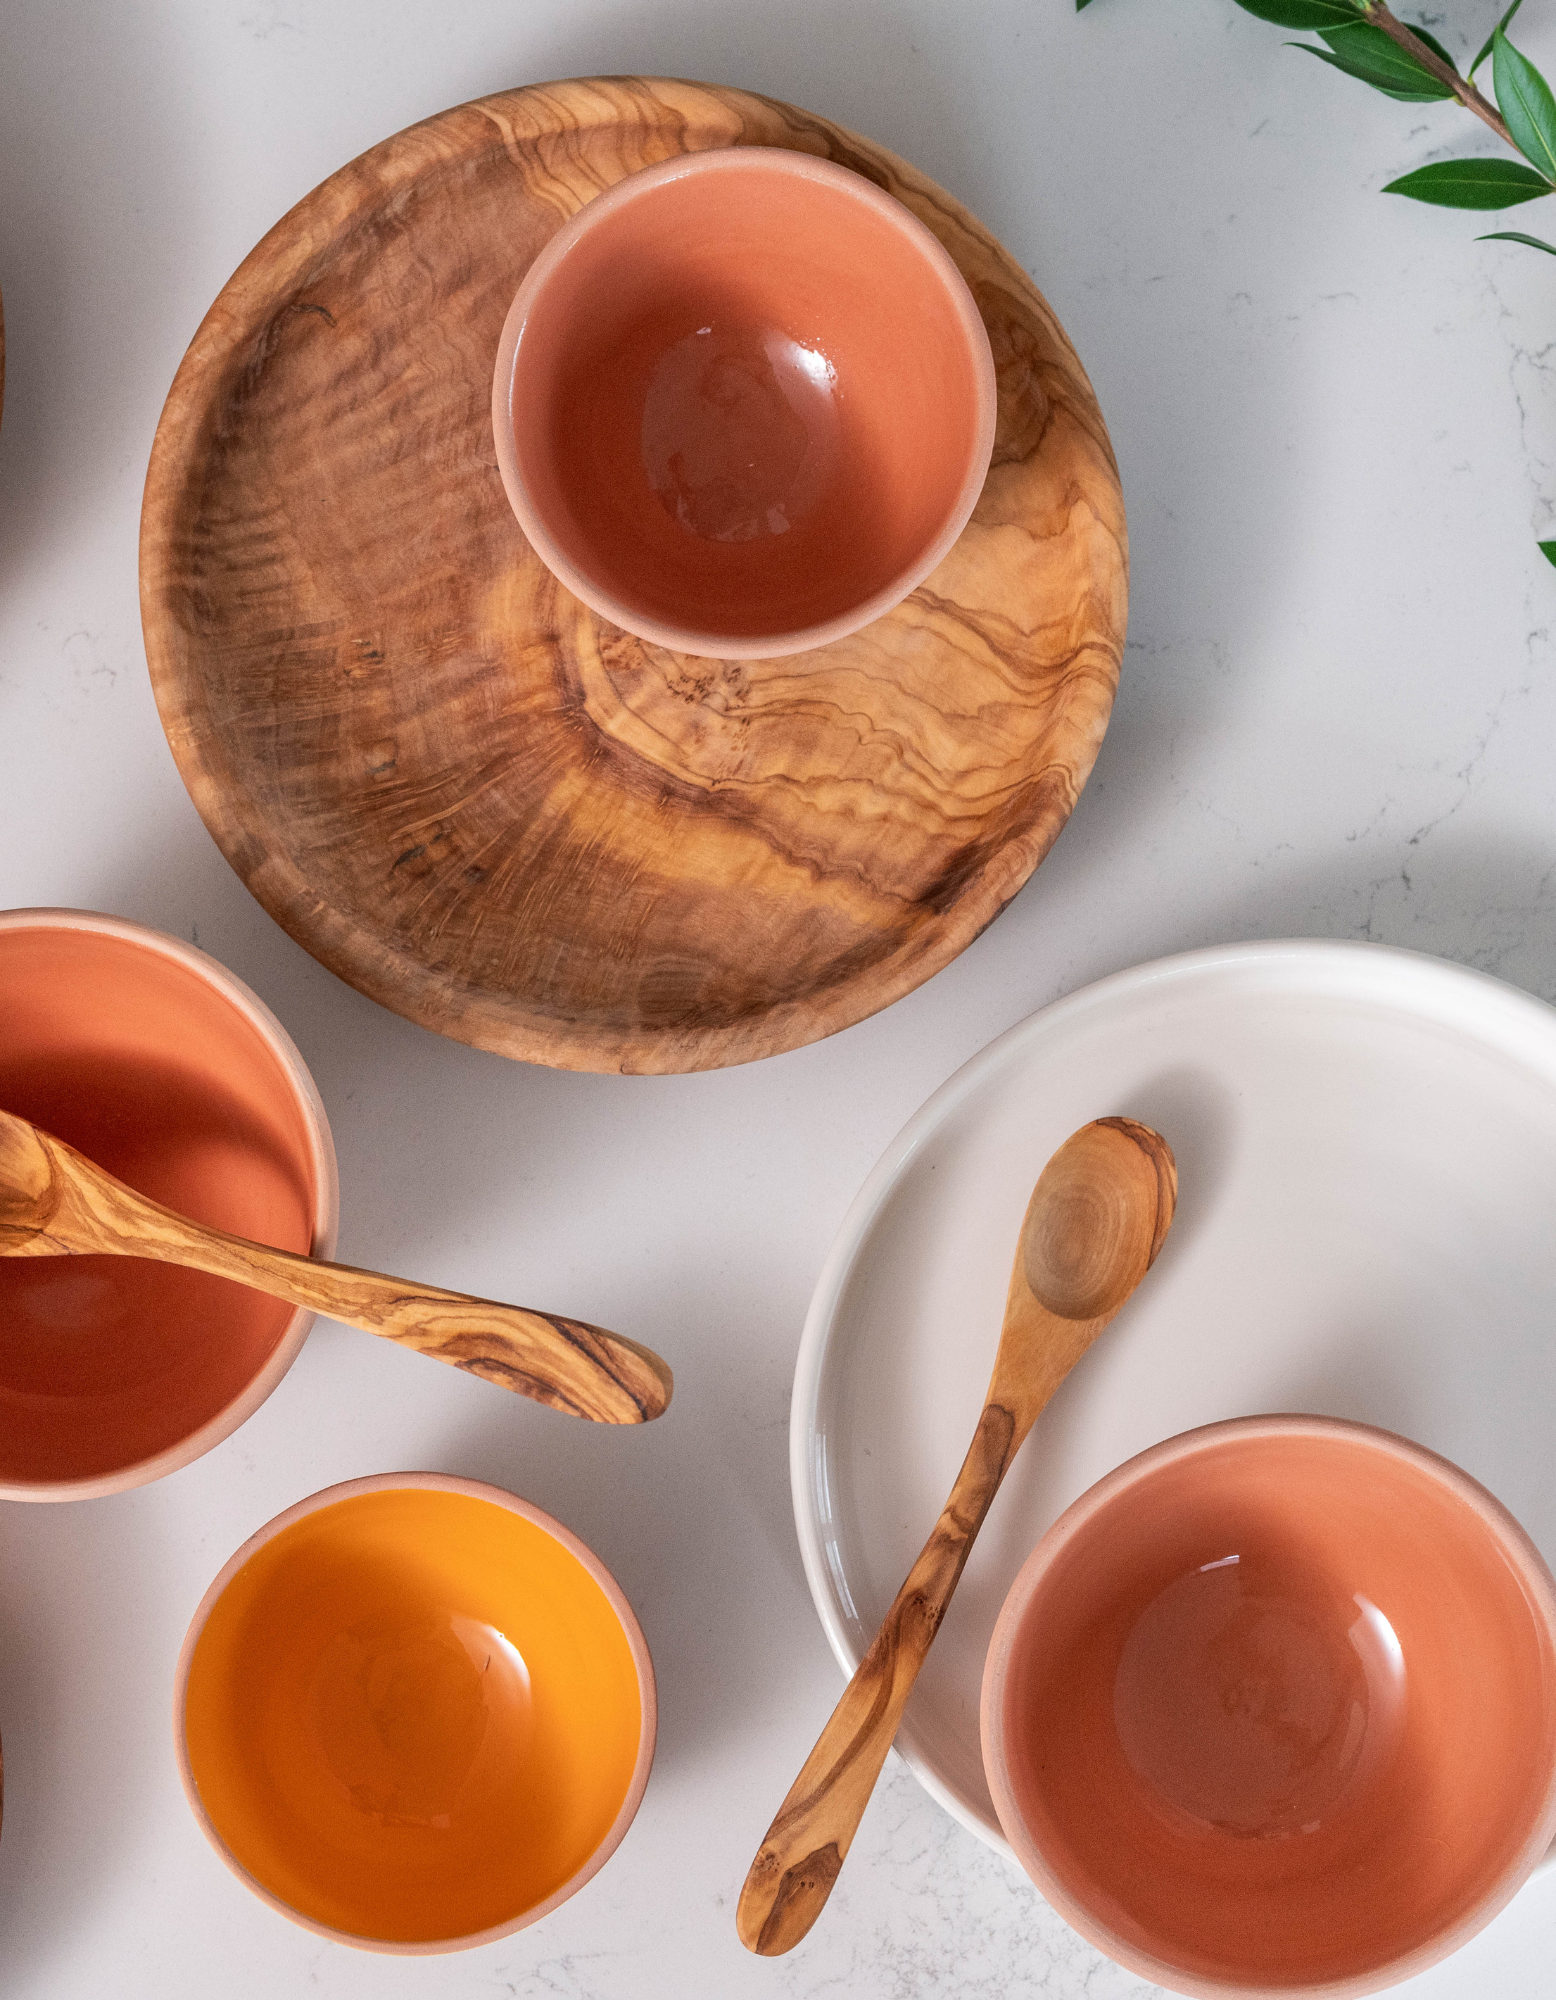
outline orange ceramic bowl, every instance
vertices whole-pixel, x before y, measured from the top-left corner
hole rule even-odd
[[[901,601],[946,556],[971,514],[990,464],[997,402],[990,344],[968,287],[939,241],[907,208],[847,168],[783,149],[744,147],[688,154],[634,174],[588,202],[547,244],[525,275],[504,326],[495,372],[493,414],[498,463],[513,510],[536,552],[568,589],[615,625],[677,651],[728,658],[782,655],[816,647],[861,627]]]
[[[981,1701],[985,1766],[1000,1823],[1029,1876],[1073,1926],[1120,1964],[1174,1991],[1197,1996],[1362,1995],[1409,1977],[1456,1949],[1509,1900],[1556,1834],[1556,1584],[1528,1536],[1484,1488],[1433,1453],[1382,1431],[1316,1417],[1278,1415],[1215,1425],[1173,1439],[1126,1463],[1082,1497],[1040,1542],[1014,1584],[991,1640]]]
[[[312,1930],[342,1942],[387,1952],[432,1954],[485,1943],[536,1921],[580,1889],[615,1851],[637,1811],[650,1772],[656,1733],[656,1690],[646,1642],[622,1591],[597,1557],[550,1516],[495,1487],[437,1475],[405,1474],[345,1482],[298,1504],[261,1529],[227,1564],[196,1611],[179,1660],[174,1727],[185,1790],[202,1828],[227,1864],[263,1901]]]
[[[0,912],[0,1105],[60,1137],[144,1194],[208,1224],[292,1251],[332,1255],[338,1214],[335,1155],[323,1106],[293,1042],[254,994],[205,954],[180,941],[116,918],[65,910]],[[32,1500],[92,1497],[147,1482],[190,1462],[229,1435],[273,1390],[301,1348],[313,1316],[222,1280],[164,1264],[115,1257],[0,1259],[0,1498]]]

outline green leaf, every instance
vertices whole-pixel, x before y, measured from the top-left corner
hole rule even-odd
[[[1556,246],[1522,232],[1508,231],[1506,232],[1491,232],[1474,239],[1481,241],[1493,240],[1514,242],[1556,255]]]
[[[1390,61],[1374,60],[1371,46],[1366,48],[1360,61],[1347,47],[1343,51],[1321,48],[1305,43],[1287,44],[1306,52],[1399,101],[1408,102],[1429,102],[1452,98],[1452,92],[1411,60],[1379,31],[1368,29],[1368,33],[1376,33],[1389,53]],[[1331,44],[1340,40],[1341,30],[1324,34]],[[1358,31],[1346,30],[1347,35]]]
[[[1476,71],[1492,52],[1497,30],[1505,31],[1522,4],[1522,0],[1514,0],[1473,61],[1467,74],[1472,81]],[[1080,4],[1085,4],[1085,0],[1080,0]]]
[[[1552,565],[1556,567],[1556,541],[1541,541],[1536,544]]]
[[[1236,4],[1257,18],[1295,30],[1337,28],[1356,24],[1360,18],[1359,8],[1349,0],[1236,0]]]
[[[1090,4],[1090,0],[1075,0],[1076,8],[1076,12],[1081,11]]]
[[[1368,71],[1375,87],[1386,90],[1390,94],[1447,99],[1453,92],[1380,29],[1364,22],[1343,28],[1320,30],[1321,38],[1335,54],[1357,66],[1357,72]]]
[[[1383,191],[1403,195],[1416,200],[1449,207],[1486,210],[1502,209],[1556,192],[1551,183],[1517,160],[1491,157],[1433,163],[1387,185]]]
[[[1499,108],[1518,149],[1546,177],[1556,176],[1556,101],[1542,75],[1528,59],[1514,49],[1499,27],[1494,34],[1494,83]]]

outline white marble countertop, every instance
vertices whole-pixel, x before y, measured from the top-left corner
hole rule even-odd
[[[750,1854],[840,1686],[805,1589],[791,1518],[785,1443],[790,1376],[807,1298],[829,1240],[872,1160],[929,1090],[994,1034],[1066,990],[1141,959],[1217,940],[1292,934],[1381,939],[1446,954],[1556,998],[1556,576],[1533,546],[1556,515],[1556,385],[1549,364],[1556,265],[1474,237],[1477,219],[1380,197],[1381,183],[1444,150],[1486,151],[1490,137],[1453,108],[1397,106],[1299,56],[1225,0],[963,0],[140,0],[9,0],[0,61],[0,271],[8,344],[0,497],[0,902],[113,910],[196,940],[256,988],[301,1044],[334,1122],[343,1176],[342,1256],[498,1296],[536,1297],[653,1342],[677,1367],[675,1412],[651,1433],[602,1435],[326,1325],[258,1416],[206,1459],[156,1486],[95,1504],[0,1510],[0,1720],[6,1767],[0,1930],[6,1999],[451,1995],[616,2000],[856,1995],[865,2000],[1121,2000],[1148,1990],[1099,1958],[893,1764],[821,1926],[790,1958],[759,1963],[736,1943],[732,1903]],[[372,142],[445,105],[520,81],[634,69],[736,82],[811,107],[908,155],[979,214],[1037,276],[1091,371],[1122,463],[1135,553],[1131,634],[1117,710],[1093,780],[1054,854],[1001,920],[946,972],[883,1015],[814,1048],[720,1075],[635,1081],[532,1070],[434,1038],[348,991],[275,928],[224,863],[178,781],[149,692],[136,605],[136,528],[142,476],[164,392],[204,308],[253,242],[306,190]],[[168,1701],[178,1641],[206,1582],[245,1536],[288,1503],[339,1478],[410,1465],[491,1478],[550,1508],[602,1552],[641,1614],[661,1679],[660,1755],[642,1812],[614,1861],[573,1903],[507,1942],[451,1959],[384,1960],[322,1942],[269,1913],[218,1866],[180,1797]],[[1410,1988],[1427,2000],[1536,2000],[1556,1985],[1556,1876],[1544,1875],[1463,1953]],[[1431,22],[1463,54],[1485,35],[1501,0],[1447,0]],[[1556,74],[1556,26],[1529,9],[1524,45]]]

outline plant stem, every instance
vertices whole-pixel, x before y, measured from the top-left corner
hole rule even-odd
[[[1467,79],[1462,77],[1442,60],[1403,23],[1395,17],[1383,0],[1362,0],[1362,9],[1367,19],[1381,30],[1436,79],[1449,89],[1462,105],[1484,121],[1506,145],[1518,150],[1506,124],[1493,104]]]

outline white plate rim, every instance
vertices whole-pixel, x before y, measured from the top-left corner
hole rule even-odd
[[[851,1677],[863,1655],[854,1647],[832,1581],[815,1496],[817,1418],[821,1385],[839,1305],[869,1232],[911,1160],[964,1099],[1027,1046],[1067,1027],[1079,1016],[1123,1002],[1150,987],[1257,969],[1290,970],[1292,990],[1299,990],[1304,976],[1326,975],[1329,986],[1353,973],[1352,998],[1388,1001],[1413,993],[1438,1001],[1424,1011],[1476,1024],[1486,1044],[1556,1078],[1556,1007],[1487,973],[1431,954],[1355,940],[1283,939],[1205,947],[1159,958],[1104,977],[1057,999],[1012,1026],[967,1060],[931,1094],[886,1147],[844,1216],[817,1279],[797,1354],[790,1413],[790,1492],[806,1580],[824,1633],[843,1672]],[[893,1748],[931,1797],[980,1840],[1018,1865],[1004,1836],[968,1810],[923,1756],[908,1747]],[[1541,1869],[1556,1859],[1554,1847]]]

